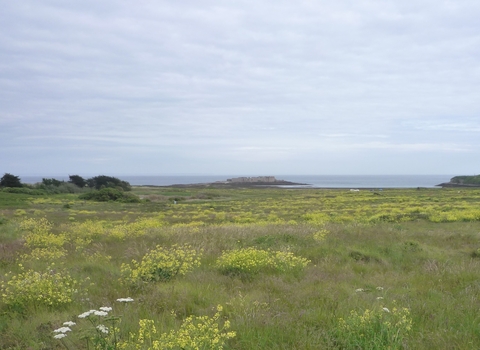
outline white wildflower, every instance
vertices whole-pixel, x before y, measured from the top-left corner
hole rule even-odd
[[[102,332],[103,333],[108,334],[109,332],[108,328],[105,326],[101,324],[99,324],[96,328]]]
[[[375,288],[378,289],[376,290],[380,291],[384,289],[384,288],[380,286]]]
[[[361,288],[359,288],[354,291],[356,292],[362,292],[365,290]]]
[[[100,307],[99,309],[103,311],[108,312],[112,310],[112,307]]]
[[[375,299],[379,300],[383,300],[384,298],[380,296]]]
[[[95,310],[94,315],[99,316],[107,316],[108,314],[108,312],[102,311],[96,311]]]
[[[64,326],[68,326],[70,327],[76,325],[76,323],[71,321],[68,321],[63,323]]]
[[[98,310],[89,310],[91,311],[87,311],[78,316],[80,318],[85,318],[89,316],[93,313],[97,311]]]
[[[68,327],[63,327],[56,329],[52,332],[59,333],[65,333],[70,331],[72,330]]]
[[[390,313],[390,310],[388,308],[384,307],[383,306],[383,311],[388,312],[386,313]]]
[[[116,300],[119,302],[131,302],[135,300],[130,297],[126,297],[128,298],[120,298]]]
[[[66,334],[62,333],[58,334],[53,337],[56,339],[61,339],[67,336]]]

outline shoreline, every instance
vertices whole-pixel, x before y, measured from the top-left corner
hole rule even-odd
[[[355,192],[356,190],[371,191],[376,191],[380,192],[384,190],[389,190],[394,189],[398,190],[402,189],[407,190],[436,190],[444,188],[437,185],[430,187],[421,186],[405,187],[387,187],[389,186],[378,187],[368,186],[364,187],[360,186],[354,187],[343,187],[333,186],[319,187],[311,184],[297,183],[291,183],[287,184],[283,183],[197,183],[193,184],[183,184],[161,185],[132,185],[132,187],[142,188],[140,187],[153,188],[194,188],[198,189],[202,188],[209,189],[226,189],[249,188],[253,189],[276,188],[290,190],[292,189],[297,190],[305,189],[310,190],[345,190]]]
[[[288,181],[280,180],[281,181],[269,182],[243,182],[245,183],[237,182],[222,182],[222,181],[206,183],[185,184],[181,184],[163,185],[165,186],[157,185],[148,185],[134,186],[137,187],[151,187],[174,188],[253,188],[257,187],[266,188],[270,187],[277,188],[281,188],[281,186],[290,186],[294,187],[299,186],[312,186],[309,184],[301,183],[297,183]]]
[[[444,188],[480,188],[480,184],[465,184],[448,182],[446,183],[442,183],[435,186],[438,186]]]
[[[299,185],[294,187],[303,188],[311,187],[316,188],[415,188],[419,187],[434,188],[436,184],[445,183],[449,182],[452,175],[347,175],[284,175],[276,177],[277,181],[282,180]],[[128,182],[133,186],[158,186],[162,187],[166,186],[189,185],[205,186],[205,184],[224,183],[233,176],[229,175],[195,176],[116,176],[120,179]],[[248,183],[258,187],[262,185],[271,186],[287,186],[290,184],[270,181],[266,184],[255,182]],[[34,184],[42,181],[42,177],[34,177],[22,178],[22,182],[32,184]],[[56,177],[54,179],[68,181],[69,178]]]

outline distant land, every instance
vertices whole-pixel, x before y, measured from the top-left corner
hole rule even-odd
[[[257,177],[239,177],[227,179],[226,181],[217,181],[209,183],[185,184],[175,184],[165,187],[208,187],[223,188],[240,187],[273,186],[303,186],[308,184],[302,183],[298,183],[277,179],[273,176],[259,176]]]
[[[473,176],[456,176],[450,179],[450,181],[445,183],[442,183],[436,186],[447,187],[480,187],[480,175],[475,175]]]

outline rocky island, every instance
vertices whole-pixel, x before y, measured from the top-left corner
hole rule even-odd
[[[201,187],[224,188],[259,187],[265,187],[288,186],[305,186],[309,184],[298,183],[282,180],[277,179],[273,176],[260,176],[256,177],[240,177],[227,179],[226,181],[218,181],[211,183],[187,184],[175,184],[166,187]]]
[[[480,175],[475,175],[471,176],[456,176],[450,179],[450,181],[445,183],[438,184],[437,186],[446,187],[480,187]]]

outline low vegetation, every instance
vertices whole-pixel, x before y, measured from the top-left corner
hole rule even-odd
[[[113,188],[101,188],[103,189],[91,191],[84,193],[79,196],[79,199],[92,200],[101,202],[116,201],[127,203],[136,203],[140,202],[139,197],[135,195],[130,193],[126,193],[120,190]]]
[[[82,193],[37,193],[0,191],[0,349],[473,349],[480,348],[479,317],[480,269],[480,189],[412,189],[351,192],[347,190],[285,189],[132,188],[131,192],[111,187]],[[87,200],[83,195],[103,191],[133,194],[137,201]]]
[[[451,179],[450,182],[456,184],[476,185],[480,185],[480,175],[475,175],[477,176],[456,176]]]

